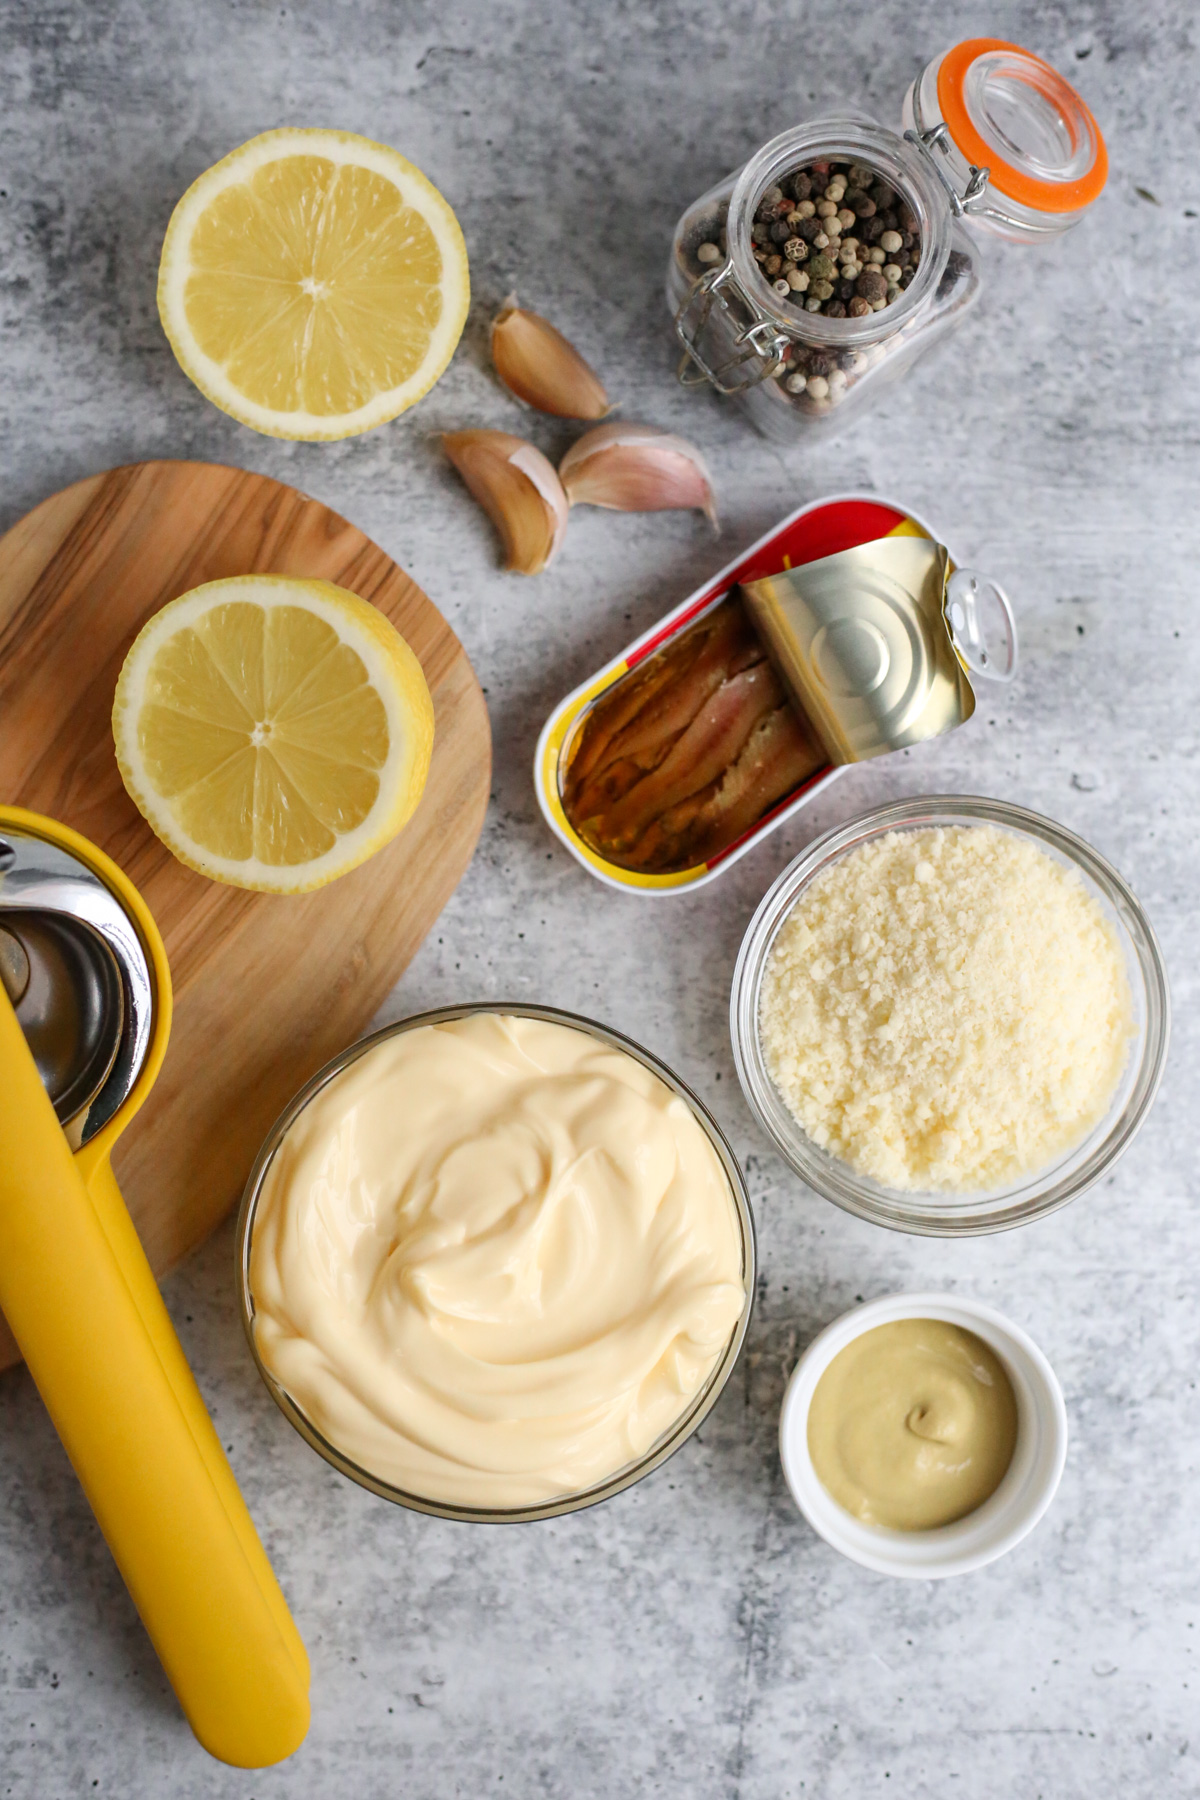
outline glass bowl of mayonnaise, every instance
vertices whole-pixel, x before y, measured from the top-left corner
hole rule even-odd
[[[335,1469],[385,1499],[444,1518],[500,1523],[551,1517],[607,1500],[658,1467],[695,1432],[717,1401],[746,1339],[755,1285],[755,1237],[746,1188],[735,1158],[709,1111],[666,1065],[626,1036],[566,1011],[522,1004],[485,1003],[436,1009],[383,1028],[331,1060],[296,1096],[270,1132],[247,1182],[238,1223],[238,1280],[247,1341],[268,1390],[296,1430]]]

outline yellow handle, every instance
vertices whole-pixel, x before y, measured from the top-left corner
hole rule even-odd
[[[211,1754],[238,1767],[259,1767],[280,1761],[299,1746],[309,1722],[307,1659],[192,1378],[106,1160],[76,1166],[8,998],[0,987],[0,1308],[5,1314],[192,1729]]]

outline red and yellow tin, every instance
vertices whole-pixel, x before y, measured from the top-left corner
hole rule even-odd
[[[935,532],[915,513],[872,495],[850,494],[814,502],[790,515],[568,696],[553,710],[540,736],[535,757],[535,785],[540,806],[554,834],[591,873],[611,887],[650,894],[677,893],[707,883],[827,785],[854,753],[839,756],[831,745],[827,762],[779,799],[746,830],[708,859],[658,874],[622,866],[608,859],[579,834],[564,805],[564,780],[591,711],[612,688],[722,603],[733,590],[810,564],[833,570],[832,558],[886,538],[903,537],[937,540]],[[954,632],[953,609],[947,600],[946,626],[954,640],[954,653],[965,668],[984,673]],[[1015,635],[1008,670],[1015,656]]]

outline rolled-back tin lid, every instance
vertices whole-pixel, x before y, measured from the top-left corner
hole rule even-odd
[[[975,698],[968,670],[1002,680],[1010,679],[1016,667],[1016,630],[1010,605],[998,585],[968,570],[953,570],[946,548],[928,538],[894,534],[741,586],[742,597],[794,703],[812,724],[835,764],[858,762],[944,734],[974,714]]]

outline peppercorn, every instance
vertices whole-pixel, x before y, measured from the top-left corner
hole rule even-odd
[[[836,357],[828,351],[819,350],[810,354],[807,365],[810,374],[825,377],[829,375],[836,366]]]
[[[870,166],[841,156],[821,158],[785,173],[777,185],[764,189],[751,230],[753,254],[777,293],[805,311],[834,318],[862,318],[898,299],[913,278],[920,256],[920,226],[913,208]],[[700,236],[726,254],[712,220],[688,247],[694,268],[702,267],[698,251]],[[868,365],[860,361],[851,366],[851,381]],[[789,365],[795,372],[805,368],[798,354]]]
[[[942,299],[952,291],[969,267],[969,260],[962,252],[951,251],[936,291],[935,298]]]

